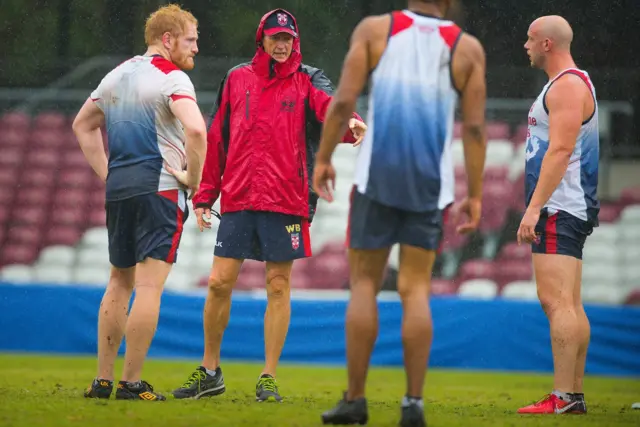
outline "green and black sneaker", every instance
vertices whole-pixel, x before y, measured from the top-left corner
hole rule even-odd
[[[202,366],[199,366],[191,375],[187,381],[179,388],[173,391],[173,396],[177,399],[193,398],[198,399],[202,397],[207,397],[219,395],[225,392],[226,389],[222,372],[220,367],[217,368],[214,375],[208,374],[206,369]]]
[[[85,398],[90,398],[109,399],[111,395],[113,388],[113,381],[103,379],[99,379],[95,378],[89,387],[85,390],[84,395]]]
[[[119,381],[116,392],[116,400],[134,400],[157,401],[165,401],[166,397],[154,391],[152,386],[147,381],[139,381],[135,383],[132,383],[124,381]]]
[[[264,374],[260,376],[256,385],[256,401],[261,402],[282,402],[282,397],[278,394],[278,389],[275,378],[268,374]]]

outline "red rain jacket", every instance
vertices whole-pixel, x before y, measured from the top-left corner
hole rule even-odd
[[[261,46],[264,22],[270,14],[282,10],[277,9],[264,15],[256,32],[257,49],[251,63],[241,64],[231,69],[221,82],[208,136],[207,153],[201,185],[193,200],[194,207],[211,207],[221,193],[221,213],[246,210],[277,212],[312,219],[315,212],[318,197],[312,189],[311,184],[315,155],[319,145],[321,128],[334,88],[322,70],[303,65],[299,37],[294,39],[292,55],[283,63],[276,62]],[[356,142],[349,129],[342,142]],[[362,120],[355,112],[354,118]],[[298,34],[298,25],[294,22]]]

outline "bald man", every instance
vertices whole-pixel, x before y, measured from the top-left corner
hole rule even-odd
[[[532,67],[544,70],[549,79],[529,111],[526,148],[525,189],[527,207],[517,234],[518,244],[532,244],[533,262],[539,298],[550,325],[554,370],[554,384],[552,393],[536,403],[519,409],[518,413],[537,414],[570,413],[583,414],[587,412],[583,391],[583,381],[590,328],[581,300],[582,251],[586,239],[598,225],[599,202],[597,198],[599,147],[598,112],[595,90],[587,72],[577,68],[570,52],[573,33],[569,23],[560,16],[547,16],[535,20],[529,28],[525,45]]]

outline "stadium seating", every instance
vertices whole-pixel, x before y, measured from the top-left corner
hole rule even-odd
[[[7,113],[0,117],[0,246],[0,279],[16,283],[41,282],[104,286],[109,275],[104,205],[104,186],[89,167],[70,128],[72,118],[50,110],[33,116],[17,112]],[[432,294],[437,295],[458,295],[468,298],[497,298],[535,300],[537,293],[534,282],[530,246],[514,243],[515,231],[524,207],[524,144],[527,128],[524,124],[513,127],[506,123],[492,122],[487,125],[488,145],[484,189],[483,214],[479,232],[469,237],[455,233],[456,224],[449,218],[445,225],[439,267],[432,282]],[[618,201],[603,203],[600,213],[601,225],[587,241],[584,254],[583,293],[586,301],[608,304],[640,304],[640,219],[640,188],[630,188],[623,191]],[[342,143],[333,158],[338,177],[334,204],[320,201],[311,229],[313,258],[295,262],[292,274],[292,286],[296,289],[340,290],[348,287],[348,268],[345,245],[349,199],[358,149]],[[202,233],[197,229],[192,215],[184,230],[177,263],[167,281],[167,288],[179,291],[193,290],[207,285],[218,221],[212,221],[212,229]],[[455,194],[458,201],[467,194],[460,123],[456,123],[451,153],[455,163]],[[263,263],[246,261],[238,279],[238,290],[265,289],[265,268]],[[397,269],[397,248],[393,249],[389,269]]]

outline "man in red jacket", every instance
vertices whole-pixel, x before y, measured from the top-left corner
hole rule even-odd
[[[201,186],[193,201],[200,231],[211,226],[203,217],[210,218],[212,206],[221,193],[221,216],[204,314],[205,346],[203,361],[183,386],[172,392],[176,398],[196,398],[221,394],[225,389],[220,363],[220,350],[223,333],[229,320],[232,291],[245,258],[266,261],[266,279],[268,302],[265,317],[265,365],[256,386],[256,400],[261,401],[282,401],[275,380],[277,366],[288,330],[290,318],[290,276],[293,260],[311,256],[309,225],[314,215],[318,198],[311,188],[312,169],[320,138],[320,131],[333,91],[332,84],[321,70],[302,64],[298,26],[293,15],[282,9],[276,9],[263,16],[256,34],[257,50],[251,62],[236,66],[227,73],[220,86],[212,123],[208,133],[208,148]],[[359,145],[367,128],[355,112],[343,141]]]

